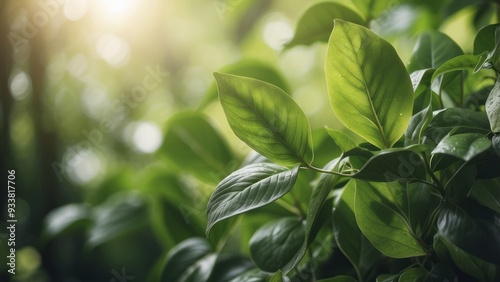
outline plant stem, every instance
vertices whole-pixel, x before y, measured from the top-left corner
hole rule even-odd
[[[347,177],[351,177],[355,174],[344,174],[339,172],[333,171],[324,170],[319,168],[317,168],[313,166],[306,163],[304,163],[304,168],[306,168],[322,173],[330,174],[340,176]]]
[[[422,156],[424,160],[425,168],[432,179],[435,185],[432,185],[432,186],[437,188],[443,198],[445,195],[445,187],[443,187],[442,183],[437,178],[432,171],[428,160],[425,154],[422,154]]]

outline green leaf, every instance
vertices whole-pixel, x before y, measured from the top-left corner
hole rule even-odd
[[[401,204],[400,204],[403,187],[396,182],[382,183],[373,183],[357,180],[356,181],[355,203],[354,209],[357,222],[360,229],[374,247],[387,256],[395,258],[405,258],[426,255],[426,254],[417,236],[411,227],[411,222],[401,209]]]
[[[332,2],[318,2],[309,7],[299,19],[297,25],[294,37],[289,43],[287,43],[285,48],[290,48],[299,45],[309,45],[316,42],[327,42],[334,26],[333,19],[342,19],[354,23],[362,25],[365,24],[363,20],[357,13],[346,7],[340,4]]]
[[[340,177],[338,175],[326,174],[321,174],[316,186],[312,193],[309,202],[307,215],[306,219],[305,234],[301,247],[295,254],[295,256],[282,269],[285,274],[288,274],[292,269],[296,267],[305,254],[309,245],[314,239],[325,220],[323,212],[328,205],[331,207],[331,200],[329,203],[327,199],[334,186],[338,182]],[[328,163],[323,169],[330,171],[337,171],[340,159],[337,158]]]
[[[288,217],[266,224],[257,230],[252,237],[249,243],[251,256],[253,260],[260,269],[271,272],[276,272],[288,263],[294,256],[302,246],[305,239],[305,225],[303,221]]]
[[[378,153],[369,159],[361,169],[357,173],[353,175],[353,178],[369,181],[382,182],[387,182],[397,180],[408,182],[418,181],[426,178],[425,164],[419,154],[421,152],[425,152],[429,147],[425,145],[413,145],[406,148],[396,148],[383,150]]]
[[[495,178],[493,179],[483,179],[477,180],[474,184],[471,196],[481,204],[486,207],[490,208],[500,214],[500,178]]]
[[[447,61],[438,68],[435,71],[432,76],[431,81],[433,81],[441,75],[451,72],[460,70],[473,69],[475,73],[480,70],[487,56],[486,52],[481,54],[475,55],[467,54],[458,56]]]
[[[495,133],[500,133],[500,81],[497,80],[486,101],[485,106],[486,111],[490,124],[491,131]]]
[[[147,212],[144,199],[138,194],[116,194],[105,202],[93,209],[92,214],[94,224],[89,233],[89,237],[87,243],[91,248],[109,241],[123,234],[127,233],[145,226],[148,224]]]
[[[312,131],[313,136],[313,140],[315,156],[313,162],[313,166],[318,167],[323,167],[333,159],[340,156],[342,153],[342,149],[338,143],[334,140],[331,137],[323,128],[318,128]]]
[[[269,65],[263,62],[256,60],[248,59],[244,59],[233,64],[223,67],[219,72],[226,73],[246,77],[248,77],[264,81],[274,85],[282,89],[287,93],[291,90],[287,82],[283,77],[276,69]],[[218,95],[216,83],[214,81],[208,89],[208,90],[199,106],[200,111],[212,102],[217,99]]]
[[[312,137],[309,122],[300,107],[281,89],[268,83],[254,79],[219,73],[214,73],[218,87],[220,100],[230,126],[237,137],[243,141],[256,151],[276,163],[284,165],[292,165],[300,163],[310,164],[313,160]]]
[[[180,243],[171,250],[167,255],[164,267],[161,281],[173,281],[180,282],[197,281],[202,282],[207,281],[214,267],[217,256],[216,254],[212,253],[212,248],[204,238],[194,237]]]
[[[410,120],[413,104],[413,93],[411,81],[405,67],[392,46],[386,41],[364,27],[339,20],[335,20],[335,27],[329,41],[325,69],[330,100],[333,110],[341,122],[348,128],[379,148],[391,148],[403,134]]]
[[[225,253],[220,255],[217,259],[215,266],[210,277],[209,282],[227,282],[244,273],[255,267],[248,257],[244,257],[240,255],[234,254],[229,254]]]
[[[402,273],[398,281],[401,282],[409,282],[420,281],[427,273],[428,272],[424,269],[422,268],[410,268],[408,269]]]
[[[376,18],[386,11],[391,7],[400,2],[402,1],[398,0],[388,0],[384,1],[372,0],[353,0],[354,3],[362,13],[365,17],[366,19],[370,20]]]
[[[338,275],[340,276],[335,276],[335,277],[318,280],[316,281],[319,282],[357,282],[357,280],[350,276],[344,275]]]
[[[397,281],[399,274],[382,274],[378,276],[377,275],[376,282],[390,282]]]
[[[496,270],[495,264],[490,263],[480,259],[466,252],[457,246],[447,239],[437,233],[434,240],[434,247],[439,258],[443,261],[452,260],[455,264],[459,268],[466,273],[476,278],[480,281],[489,281],[493,282],[495,278]]]
[[[243,274],[238,276],[231,280],[229,281],[232,282],[266,282],[268,277],[269,277],[269,274],[258,269],[255,269],[248,271]]]
[[[353,140],[349,135],[341,131],[332,129],[325,127],[326,130],[329,135],[341,150],[343,154],[344,153],[353,149],[357,147],[356,143]]]
[[[474,49],[473,54],[480,54],[484,52],[489,52],[493,51],[496,47],[495,37],[495,33],[497,28],[500,27],[500,24],[493,24],[484,27],[479,30],[474,40]]]
[[[89,206],[84,204],[78,204],[68,204],[57,208],[52,210],[45,216],[44,223],[44,235],[50,238],[57,236],[74,228],[88,226],[91,221],[90,217],[91,213],[91,210]]]
[[[345,187],[335,208],[333,213],[334,233],[335,239],[338,246],[342,252],[349,260],[355,269],[360,281],[364,281],[369,280],[367,276],[372,267],[381,257],[380,252],[371,245],[371,244],[362,233],[357,224],[354,212],[355,188],[356,185],[354,180],[350,180]]]
[[[291,282],[291,280],[280,271],[278,271],[272,275],[269,277],[268,277],[266,281],[269,282]]]
[[[475,157],[491,148],[491,141],[484,136],[484,134],[478,133],[460,133],[462,134],[449,135],[442,139],[432,152],[433,155],[438,154],[443,154],[455,157],[460,159],[464,161],[469,161]]]
[[[189,173],[201,180],[211,184],[216,184],[231,172],[230,168],[226,165],[232,162],[234,158],[228,146],[222,137],[212,125],[208,121],[204,115],[197,113],[189,112],[185,112],[175,116],[170,119],[162,147],[162,151],[166,157],[166,161],[180,171]]]
[[[410,73],[416,71],[430,68],[435,69],[439,68],[443,64],[457,56],[463,55],[463,52],[459,46],[449,37],[443,33],[436,31],[428,31],[421,34],[416,44],[408,66],[408,70]]]
[[[474,201],[469,199],[465,199],[456,204],[450,201],[444,202],[441,208],[437,222],[438,234],[464,251],[469,253],[482,260],[498,265],[500,265],[500,230],[500,214],[493,211],[478,204]]]
[[[431,122],[424,131],[423,136],[425,143],[439,143],[441,139],[448,135],[450,131],[451,131],[458,127],[467,127],[484,129],[489,130],[490,126],[489,125],[488,119],[485,113],[462,108],[449,108],[434,112]]]
[[[225,219],[268,204],[278,199],[290,191],[294,184],[297,178],[299,167],[291,169],[274,164],[262,163],[247,166],[233,173],[220,182],[214,191],[208,203],[207,210],[208,219],[206,232],[209,233],[211,228],[218,222]]]

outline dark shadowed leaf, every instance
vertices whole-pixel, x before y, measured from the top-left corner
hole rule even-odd
[[[471,196],[481,204],[486,207],[490,208],[500,214],[500,178],[495,178],[493,179],[483,179],[477,180],[474,184]]]
[[[396,148],[383,150],[369,159],[363,167],[352,177],[368,181],[385,182],[399,180],[409,182],[425,179],[426,172],[425,169],[425,163],[418,153],[427,151],[429,146],[423,145],[413,145],[406,148]]]
[[[464,161],[468,161],[491,148],[491,141],[484,136],[486,135],[479,133],[460,133],[462,134],[449,135],[442,139],[432,152],[433,155],[438,154],[443,154],[455,157],[460,159]]]
[[[441,208],[437,224],[439,237],[440,236],[464,251],[469,253],[482,260],[498,265],[500,264],[500,237],[497,235],[500,234],[500,214],[478,204],[472,200],[466,199],[458,203],[454,203],[450,201],[444,202]]]
[[[256,231],[249,242],[251,256],[253,260],[260,269],[271,272],[276,272],[288,263],[294,256],[302,246],[305,238],[305,223],[301,220],[287,217],[267,224]]]
[[[180,243],[172,249],[170,251],[167,255],[162,272],[161,281],[191,282],[203,282],[207,281],[212,271],[216,261],[217,255],[213,253],[210,245],[204,238],[194,237]]]

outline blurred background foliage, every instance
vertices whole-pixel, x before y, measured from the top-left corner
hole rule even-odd
[[[6,257],[2,256],[0,270],[1,281],[118,281],[117,274],[125,273],[140,282],[152,277],[161,269],[165,255],[178,243],[190,237],[203,237],[206,221],[205,207],[210,194],[217,182],[256,155],[245,156],[251,151],[229,129],[219,105],[212,73],[219,70],[263,79],[278,85],[292,95],[308,116],[315,130],[326,126],[342,129],[329,108],[323,69],[326,45],[298,46],[284,50],[284,44],[293,37],[296,22],[305,8],[317,1],[281,0],[198,0],[174,1],[144,0],[3,0],[0,4],[0,96],[1,171],[5,181],[7,170],[16,169],[16,242],[17,256],[15,276],[7,275]],[[418,33],[430,29],[441,30],[457,42],[465,52],[471,52],[474,35],[479,27],[494,21],[489,0],[415,1],[395,1],[390,10],[374,11],[371,28],[394,45],[407,64]],[[262,223],[287,214],[286,196],[281,205],[274,204],[244,216],[239,228],[229,235],[209,239],[229,253],[248,253],[247,240]],[[2,192],[1,254],[6,254],[6,188]],[[323,131],[316,131],[317,144],[326,139]],[[331,156],[318,156],[316,161],[325,163]],[[357,9],[350,1],[337,1],[352,8]],[[242,268],[248,266],[248,261],[241,259]]]

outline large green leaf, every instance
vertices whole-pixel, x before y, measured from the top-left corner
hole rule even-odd
[[[233,173],[220,182],[213,193],[208,203],[207,210],[208,219],[206,231],[208,235],[213,225],[222,220],[268,204],[278,199],[291,190],[297,178],[299,167],[291,169],[274,164],[264,163],[260,163],[247,166]]]
[[[334,26],[333,19],[342,19],[354,23],[362,25],[364,24],[363,19],[357,13],[346,7],[340,4],[332,2],[320,2],[314,4],[305,11],[298,21],[294,37],[286,46],[287,49],[297,45],[309,45],[315,42],[327,42]]]
[[[354,212],[355,186],[355,181],[351,180],[345,187],[339,200],[335,207],[333,214],[334,232],[335,239],[338,246],[342,252],[349,260],[354,267],[361,282],[362,281],[367,281],[369,272],[373,265],[381,258],[381,254],[371,244],[362,233],[357,224]]]
[[[443,154],[455,157],[460,159],[464,161],[468,161],[491,148],[491,141],[484,136],[484,134],[478,133],[460,133],[462,134],[449,135],[442,139],[432,152],[433,155],[438,154]]]
[[[425,145],[414,145],[406,148],[395,148],[383,150],[378,153],[369,159],[361,169],[357,173],[353,175],[354,178],[368,181],[383,182],[387,182],[397,180],[411,182],[425,179],[426,175],[425,164],[419,153],[426,151],[428,147]]]
[[[246,272],[238,276],[231,280],[229,281],[232,282],[267,282],[267,280],[270,276],[269,273],[261,271],[262,270],[257,269],[253,269],[251,270]]]
[[[331,104],[336,115],[344,125],[374,145],[380,148],[391,148],[405,131],[412,113],[413,101],[413,93],[411,81],[405,67],[392,46],[369,30],[361,26],[340,20],[335,20],[335,26],[329,41],[325,69],[327,78],[328,90]]]
[[[470,253],[478,258],[500,266],[500,232],[500,214],[493,211],[478,204],[472,200],[466,199],[457,203],[449,201],[444,202],[441,208],[437,224],[438,230],[438,234],[464,251]]]
[[[290,88],[288,84],[281,74],[274,68],[270,65],[260,61],[249,59],[244,59],[233,64],[223,67],[219,72],[225,73],[257,79],[267,82],[276,86],[282,89],[286,92],[290,92]],[[214,81],[209,87],[201,103],[200,104],[199,109],[202,109],[212,102],[217,99],[217,87]]]
[[[277,271],[287,264],[301,248],[305,238],[305,226],[304,221],[288,217],[266,224],[254,233],[249,243],[250,247],[250,253],[253,260],[259,268],[265,271],[273,272]]]
[[[496,269],[497,267],[493,264],[480,259],[471,254],[466,252],[460,248],[444,237],[436,234],[434,242],[434,248],[439,258],[443,261],[453,261],[456,266],[466,273],[474,277],[480,281],[495,281]]]
[[[485,106],[486,111],[490,124],[491,131],[495,133],[500,133],[500,81],[497,80],[486,101]]]
[[[165,281],[186,282],[190,281],[195,282],[203,282],[207,281],[214,267],[217,256],[216,254],[212,253],[212,249],[208,242],[203,238],[193,237],[180,243],[167,254],[164,265],[162,270],[161,281]]]
[[[312,138],[309,122],[300,107],[281,89],[268,83],[254,79],[219,73],[215,73],[221,103],[230,126],[236,135],[238,137],[252,148],[274,162],[285,165],[291,165],[299,163],[311,163],[313,159]]]
[[[234,158],[228,146],[224,140],[214,127],[209,123],[206,117],[201,114],[190,112],[186,112],[177,115],[170,119],[162,147],[162,151],[169,163],[180,171],[190,173],[201,180],[211,184],[216,184],[231,172],[230,167],[227,166]]]
[[[396,182],[380,183],[367,182],[356,180],[356,185],[354,209],[357,222],[359,227],[368,240],[381,252],[389,257],[402,258],[426,255],[420,239],[412,226],[412,221],[403,210],[405,198],[407,193],[404,188]],[[419,203],[425,205],[428,203]]]

